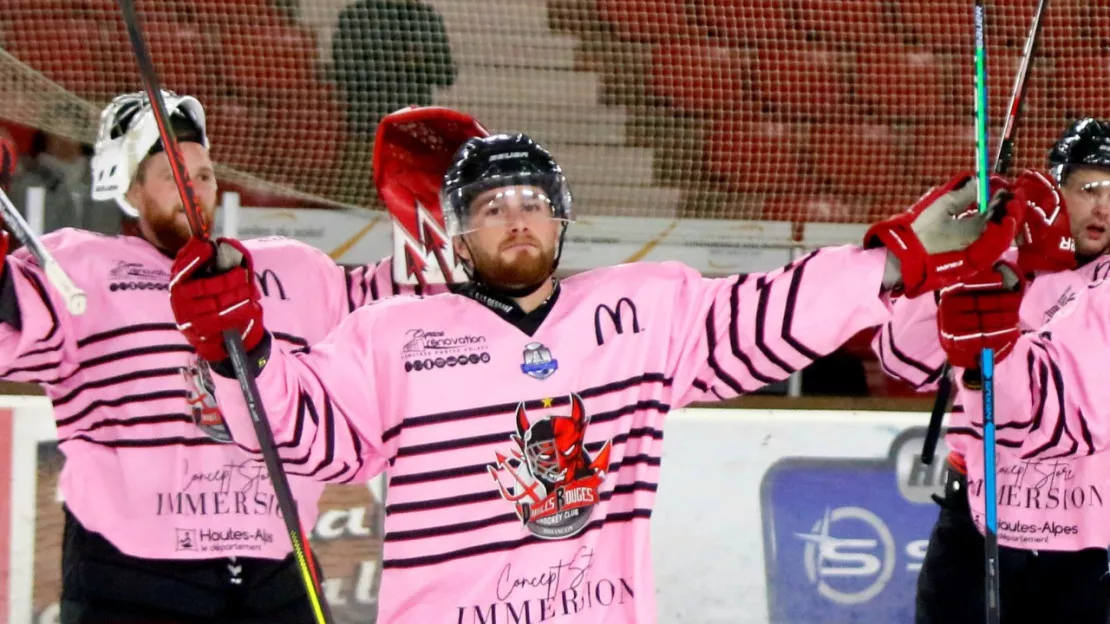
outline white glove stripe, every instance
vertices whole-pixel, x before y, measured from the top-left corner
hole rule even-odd
[[[169,285],[169,289],[172,290],[175,286],[185,275],[189,273],[192,269],[200,260],[199,258],[194,258],[186,267],[171,278]]]
[[[980,332],[969,334],[956,335],[945,332],[941,332],[942,337],[948,340],[956,342],[986,338],[991,338],[1005,335],[1017,331],[1017,327],[993,332]]]
[[[250,299],[244,300],[237,303],[219,312],[218,315],[221,316],[228,314],[250,303]]]

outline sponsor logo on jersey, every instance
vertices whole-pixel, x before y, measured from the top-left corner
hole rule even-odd
[[[150,290],[151,291],[167,291],[170,279],[170,275],[168,271],[158,268],[149,268],[140,263],[128,262],[120,260],[112,269],[109,274],[109,292]]]
[[[120,260],[110,273],[111,279],[118,280],[133,278],[144,279],[150,281],[164,282],[168,283],[170,276],[169,272],[163,269],[146,267],[140,263],[127,262]]]
[[[565,539],[579,533],[586,525],[600,499],[598,489],[608,474],[612,440],[606,441],[593,457],[585,451],[583,439],[590,419],[579,396],[571,394],[571,414],[539,418],[529,417],[522,402],[515,411],[516,433],[509,436],[514,445],[507,454],[496,452],[496,463],[487,465],[487,471],[494,480],[503,499],[513,504],[518,518],[531,533],[543,539]]]
[[[404,366],[406,372],[413,372],[426,371],[441,368],[446,368],[470,366],[487,363],[492,359],[488,352],[479,353],[474,353],[432,358],[416,359],[405,361]]]
[[[402,360],[406,372],[420,371],[488,363],[491,358],[489,353],[488,342],[485,336],[462,333],[458,334],[437,330],[418,328],[405,331],[407,340],[402,347]]]
[[[256,272],[255,277],[258,283],[260,291],[263,297],[269,298],[272,294],[281,300],[289,300],[282,282],[279,276],[272,269],[266,269],[261,272]]]
[[[640,333],[641,328],[635,303],[629,297],[622,297],[616,303],[614,307],[604,304],[598,305],[595,310],[594,319],[595,338],[599,347],[605,343],[605,332],[603,332],[603,319],[607,316],[613,329],[612,335],[621,335],[627,330],[634,334]]]
[[[549,348],[537,341],[526,345],[523,351],[523,362],[520,367],[522,372],[538,380],[545,380],[555,373],[558,368],[558,361],[554,359]]]
[[[176,542],[178,551],[196,551],[200,549],[197,541],[196,529],[186,529],[176,528]]]
[[[268,531],[260,528],[251,530],[211,528],[191,529],[176,528],[176,550],[181,551],[208,552],[223,552],[247,550],[252,551],[258,551],[275,540],[274,535]],[[233,577],[242,572],[241,568],[235,571],[233,561],[228,568]]]
[[[1078,296],[1069,285],[1055,304],[1050,307],[1044,312],[1043,319],[1043,323],[1047,323],[1053,318],[1064,308],[1074,301]]]

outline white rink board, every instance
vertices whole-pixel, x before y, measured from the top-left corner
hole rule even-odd
[[[676,411],[670,416],[665,433],[664,467],[653,524],[655,572],[660,623],[735,624],[765,624],[769,622],[768,592],[761,487],[769,468],[785,457],[809,458],[886,459],[897,436],[922,425],[928,417],[921,413],[823,411],[697,409]],[[31,624],[31,598],[34,542],[35,443],[55,437],[50,408],[43,397],[0,397],[0,409],[14,410],[12,464],[11,537],[8,623]],[[923,513],[935,515],[935,509],[922,505]]]
[[[897,435],[927,421],[927,414],[892,412],[740,410],[699,409],[673,413],[665,429],[665,448],[661,482],[653,522],[654,559],[660,623],[719,624],[765,624],[769,621],[760,489],[762,481],[770,466],[784,457],[829,458],[885,458]],[[945,452],[942,444],[938,456]]]

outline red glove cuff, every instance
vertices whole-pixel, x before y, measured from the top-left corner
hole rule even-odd
[[[1025,218],[1020,228],[1021,239],[1018,249],[1018,265],[1024,275],[1032,275],[1041,272],[1055,272],[1073,270],[1078,266],[1075,240],[1072,235],[1070,220],[1065,200],[1057,184],[1049,177],[1037,171],[1027,170],[1020,175],[1013,185],[1014,201],[1025,207]]]

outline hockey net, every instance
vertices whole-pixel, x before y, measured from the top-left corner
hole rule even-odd
[[[675,223],[862,223],[902,209],[929,186],[973,163],[971,1],[951,0],[359,0],[137,0],[149,43],[165,87],[198,96],[206,106],[222,185],[235,184],[257,205],[378,208],[369,170],[374,123],[381,115],[405,104],[438,104],[471,112],[493,131],[525,131],[549,147],[567,171],[580,217],[613,217],[633,226],[697,244],[706,230],[675,228]],[[35,129],[91,144],[98,110],[114,95],[141,86],[118,7],[112,0],[5,0],[0,15],[0,125],[28,150]],[[1110,115],[1110,4],[1102,0],[1054,0],[1047,13],[1018,131],[1014,168],[1041,167],[1057,134],[1076,117]],[[988,63],[991,135],[996,142],[1036,0],[988,1]],[[54,485],[58,458],[50,443],[43,443],[34,495],[40,511],[34,598],[35,621],[49,621],[57,588],[58,514]],[[339,500],[321,534],[362,537],[368,529],[356,510],[373,508],[355,491],[354,502]],[[360,552],[336,594],[355,612],[367,602],[372,582],[362,565],[378,555]]]
[[[166,87],[199,96],[209,109],[215,154],[226,181],[248,183],[296,203],[374,207],[376,199],[368,173],[374,120],[405,103],[446,105],[470,111],[494,131],[526,131],[550,147],[569,174],[580,214],[644,218],[863,222],[903,208],[926,187],[973,162],[971,3],[960,0],[869,1],[799,0],[427,0],[420,2],[375,0],[138,0],[152,52]],[[140,87],[124,26],[113,0],[8,0],[0,17],[0,119],[88,141],[93,137],[96,110],[114,94]],[[1048,10],[1017,141],[1016,167],[1040,166],[1056,135],[1070,119],[1110,111],[1110,92],[1105,88],[1110,58],[1110,4],[1096,0],[1061,0]],[[988,64],[992,137],[996,140],[1036,0],[1002,0],[988,3]]]

